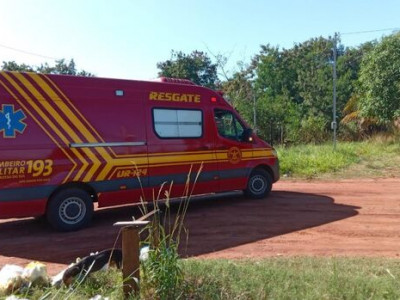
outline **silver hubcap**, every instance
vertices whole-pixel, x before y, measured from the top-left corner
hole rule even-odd
[[[267,186],[264,177],[260,175],[256,175],[251,178],[250,187],[251,191],[256,194],[260,194],[264,192]]]
[[[84,202],[81,198],[75,197],[69,197],[62,202],[59,209],[59,214],[60,218],[64,223],[69,224],[75,224],[80,222],[85,217],[86,213],[86,207]]]

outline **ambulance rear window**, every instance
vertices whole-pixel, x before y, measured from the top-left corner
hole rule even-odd
[[[201,110],[179,109],[172,109],[155,108],[153,111],[153,123],[154,129],[158,137],[163,138],[198,138],[202,137],[203,133],[203,119]]]

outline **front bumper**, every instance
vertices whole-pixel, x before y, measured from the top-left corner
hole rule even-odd
[[[271,164],[271,168],[273,175],[273,181],[274,183],[278,181],[280,177],[280,176],[279,159],[277,158],[276,157],[275,162],[272,166]]]

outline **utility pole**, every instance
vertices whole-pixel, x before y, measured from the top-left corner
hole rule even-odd
[[[333,129],[333,149],[336,150],[337,136],[336,138],[337,131],[336,102],[336,82],[337,76],[336,72],[337,54],[337,45],[338,33],[335,33],[334,37],[333,54],[333,120],[331,124],[331,128]]]
[[[257,132],[256,125],[257,127],[256,120],[256,97],[253,91],[253,122],[254,132],[257,133]]]

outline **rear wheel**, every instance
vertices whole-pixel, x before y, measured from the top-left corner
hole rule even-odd
[[[76,188],[71,188],[69,189],[62,190],[51,197],[47,209],[47,218],[50,224],[56,229],[60,231],[72,231],[77,230],[86,226],[90,223],[93,212],[93,202],[90,195],[86,191]]]
[[[268,195],[272,188],[272,179],[270,174],[266,171],[262,169],[254,169],[250,175],[247,186],[246,190],[244,191],[246,195],[247,196],[258,199],[262,198]]]

